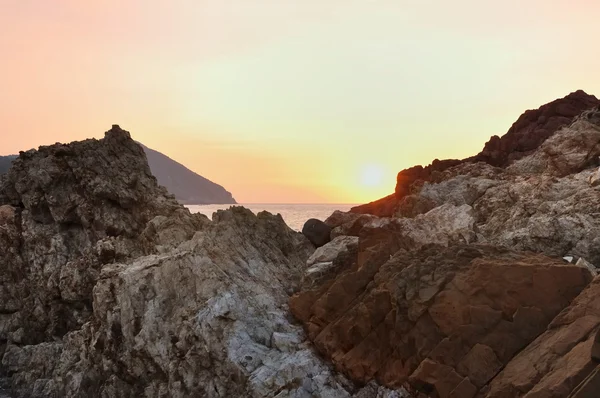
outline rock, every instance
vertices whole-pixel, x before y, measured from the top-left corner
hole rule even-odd
[[[364,226],[378,221],[378,217],[368,214],[363,214],[347,213],[356,216],[349,221],[336,227],[332,230],[331,234],[332,240],[340,236],[356,236],[357,238]]]
[[[534,153],[515,162],[508,167],[509,172],[516,174],[539,174],[544,173],[562,177],[583,171],[599,165],[600,145],[600,132],[598,128],[600,121],[597,117],[599,110],[592,110],[584,113],[581,117],[577,118],[569,125],[564,127],[542,143]],[[587,176],[586,180],[591,181],[591,177]]]
[[[593,363],[591,353],[597,331],[600,326],[600,306],[597,299],[600,289],[600,279],[595,278],[593,282],[566,308],[549,324],[547,329],[522,351],[511,360],[492,382],[486,397],[490,398],[512,396],[568,396],[571,391],[591,373],[597,365]]]
[[[324,223],[324,222],[317,219],[309,219],[304,225],[302,230],[302,234],[307,237],[310,242],[317,247],[320,247],[330,242],[331,227]]]
[[[374,215],[380,217],[389,217],[393,215],[396,211],[398,204],[398,200],[395,194],[391,194],[381,199],[363,205],[352,207],[350,211],[351,212],[359,214],[369,214]]]
[[[0,255],[7,260],[0,264],[0,274],[5,275],[0,290],[0,299],[9,313],[0,320],[0,341],[13,340],[23,344],[35,344],[64,336],[69,331],[78,328],[89,319],[92,311],[91,294],[103,261],[131,258],[146,252],[140,245],[134,245],[136,238],[146,227],[146,223],[154,216],[170,216],[180,208],[176,201],[162,188],[158,186],[147,165],[143,151],[131,138],[128,132],[113,126],[102,140],[89,140],[65,145],[59,144],[20,154],[2,180],[1,192],[4,226],[0,231],[1,238]],[[110,255],[106,252],[96,253],[96,244],[101,241],[112,242],[121,250]]]
[[[332,241],[317,249],[307,261],[307,266],[311,266],[317,263],[331,262],[340,255],[340,254],[349,250],[350,246],[358,246],[358,237],[350,236],[339,236],[332,240]]]
[[[471,160],[476,161],[483,161],[492,165],[504,167],[514,161],[526,156],[539,147],[544,141],[561,128],[571,123],[576,116],[580,115],[584,111],[599,106],[600,102],[595,96],[589,95],[579,90],[547,104],[535,110],[529,110],[522,114],[505,135],[500,138],[496,136],[492,137],[485,145],[484,149]]]
[[[431,210],[431,202],[415,196],[401,205],[401,202],[405,197],[418,194],[425,183],[430,182],[440,182],[440,176],[444,175],[447,171],[463,165],[486,163],[491,166],[505,168],[524,157],[529,156],[544,144],[546,140],[564,127],[573,123],[577,117],[587,111],[600,106],[600,100],[580,90],[542,106],[536,110],[529,110],[522,114],[503,137],[493,136],[485,145],[483,150],[475,156],[461,160],[450,159],[446,160],[435,160],[428,166],[415,166],[398,172],[395,194],[365,205],[355,207],[350,210],[356,213],[371,214],[381,217],[390,217],[396,214],[405,217],[411,217]],[[596,151],[592,151],[586,165],[599,165],[598,160],[594,158]],[[598,124],[590,114],[587,118],[590,122]],[[557,148],[553,153],[559,153],[567,148]],[[552,144],[547,144],[546,148],[552,148]],[[576,161],[581,159],[572,159]]]
[[[579,258],[576,263],[577,266],[580,266],[588,268],[593,276],[594,276],[598,275],[598,271],[596,267],[592,264],[587,261],[583,258]]]
[[[596,398],[600,389],[600,366],[598,366],[590,374],[569,396],[569,398]]]
[[[598,363],[600,363],[600,328],[596,333],[592,347],[592,351],[591,354],[592,360]]]
[[[356,213],[339,211],[338,209],[323,222],[334,229],[343,225],[347,224],[352,223],[362,216]]]
[[[596,169],[596,171],[591,174],[589,178],[589,184],[593,187],[600,185],[600,169]]]
[[[350,397],[368,393],[338,373],[314,351],[301,327],[291,321],[287,305],[289,293],[300,288],[308,259],[315,249],[302,235],[288,228],[281,217],[262,212],[256,215],[239,206],[215,214],[212,222],[202,215],[192,215],[159,186],[150,173],[142,149],[121,128],[113,127],[103,139],[47,147],[21,154],[9,172],[0,179],[0,325],[0,375],[7,376],[14,397],[118,397],[127,396],[280,397]],[[357,252],[351,238],[344,238],[333,264],[338,264]],[[406,391],[376,387],[377,394],[388,397],[401,396]]]
[[[327,283],[299,293],[290,299],[290,309],[302,322],[319,351],[332,360],[336,367],[355,380],[366,382],[376,379],[387,385],[400,385],[410,380],[413,385],[426,391],[435,391],[440,397],[459,396],[473,396],[490,382],[499,371],[520,351],[544,331],[558,313],[569,305],[591,280],[592,276],[587,268],[571,265],[540,255],[484,246],[452,244],[447,248],[428,244],[417,250],[400,250],[379,238],[380,245],[367,244],[375,232],[363,233],[356,264]],[[404,229],[392,229],[386,235],[401,243]],[[395,253],[391,258],[383,248]]]
[[[450,208],[466,205],[471,207],[470,214],[471,221],[464,225],[463,236],[468,237],[468,241],[507,246],[519,250],[541,252],[551,256],[562,257],[568,254],[584,258],[592,264],[600,264],[600,221],[596,215],[600,200],[597,190],[589,185],[589,177],[596,170],[592,163],[600,151],[600,147],[595,143],[600,142],[600,111],[592,110],[577,118],[571,125],[564,127],[549,138],[534,152],[503,169],[481,163],[464,163],[440,172],[430,181],[421,183],[418,193],[408,195],[414,203],[429,203],[422,210],[434,206],[430,213],[438,207],[446,206],[443,214]],[[412,223],[406,217],[397,217],[407,228],[415,231],[412,237],[417,240],[424,240],[414,235],[420,230],[422,235],[437,234],[442,242],[445,232],[438,230],[452,221],[450,214],[444,220],[440,219],[431,226]],[[415,219],[417,211],[407,209],[409,216]],[[354,224],[360,227],[352,233],[358,235],[364,225]]]

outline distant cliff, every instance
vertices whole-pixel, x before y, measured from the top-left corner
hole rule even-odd
[[[185,204],[235,204],[237,203],[230,192],[221,186],[201,176],[179,163],[159,152],[140,144],[143,148],[146,154],[149,165],[152,172],[157,179],[159,184],[167,188],[170,193],[174,194],[179,201]]]
[[[0,174],[3,174],[7,172],[12,162],[17,156],[15,155],[10,155],[6,156],[0,156]]]

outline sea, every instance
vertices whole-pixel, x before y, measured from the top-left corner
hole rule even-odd
[[[273,214],[281,214],[283,219],[290,228],[297,231],[301,231],[304,224],[308,219],[315,218],[323,221],[331,215],[335,210],[348,211],[352,207],[357,206],[354,204],[239,204],[235,206],[242,206],[247,208],[256,214],[262,211],[267,211]],[[232,205],[187,205],[186,207],[192,212],[198,212],[206,215],[212,219],[213,212],[230,208]]]

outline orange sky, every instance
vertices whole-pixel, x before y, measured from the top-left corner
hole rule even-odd
[[[231,191],[239,202],[268,203],[321,202],[360,203],[392,193],[396,172],[414,164],[426,164],[435,158],[461,158],[477,153],[492,134],[503,134],[525,109],[533,108],[580,88],[592,94],[600,94],[600,57],[594,47],[600,32],[600,2],[538,0],[493,2],[470,0],[441,1],[421,0],[175,0],[167,2],[156,0],[2,0],[0,16],[0,46],[3,56],[0,65],[0,119],[3,123],[1,155],[42,145],[101,136],[113,124],[119,124],[141,142],[170,156]]]

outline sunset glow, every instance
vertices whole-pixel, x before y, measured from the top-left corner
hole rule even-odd
[[[384,171],[379,165],[372,164],[370,165],[366,165],[363,169],[361,175],[361,184],[367,187],[377,187],[384,183],[384,178],[386,173]]]
[[[0,46],[4,55],[0,69],[0,119],[3,123],[0,155],[49,144],[102,136],[113,124],[119,124],[137,140],[165,154],[230,190],[239,202],[267,203],[362,203],[393,193],[397,171],[438,158],[462,158],[478,152],[491,135],[504,133],[522,112],[582,88],[590,94],[600,95],[600,58],[589,42],[600,34],[600,2],[534,0],[523,2],[356,0],[303,1],[291,0],[190,0],[74,1],[3,0],[0,15]]]

